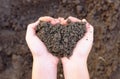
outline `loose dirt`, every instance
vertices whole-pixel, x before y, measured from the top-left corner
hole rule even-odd
[[[85,23],[81,22],[82,23],[78,22],[73,23],[71,22],[66,25],[62,25],[58,23],[59,24],[52,25],[51,23],[47,22],[40,22],[39,26],[38,24],[37,34],[40,39],[44,42],[49,52],[53,54],[53,55],[59,57],[57,58],[64,57],[70,57],[72,55],[73,51],[73,50],[75,47],[75,46],[79,40],[83,37],[86,31],[86,27]]]
[[[66,18],[69,16],[73,16],[78,18],[81,19],[85,18],[94,28],[94,42],[93,47],[89,55],[88,62],[88,67],[91,79],[118,79],[114,77],[118,74],[120,74],[120,21],[120,0],[0,0],[0,79],[31,79],[32,63],[33,62],[31,53],[30,52],[26,43],[25,38],[26,29],[28,24],[35,21],[41,16],[51,16],[55,18],[62,17]],[[58,74],[58,79],[64,79],[63,74],[59,73]],[[62,71],[62,66],[58,68]]]

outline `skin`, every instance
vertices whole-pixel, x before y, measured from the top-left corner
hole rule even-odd
[[[58,61],[59,61],[57,57],[53,56],[47,49],[43,42],[37,37],[36,32],[36,27],[39,23],[39,21],[43,21],[50,22],[54,25],[54,24],[59,23],[64,25],[67,24],[67,20],[68,19],[69,19],[73,22],[80,22],[81,20],[78,19],[70,16],[66,20],[65,19],[60,17],[57,19],[51,18],[53,17],[46,16],[45,17],[41,17],[35,22],[28,25],[26,35],[26,41],[30,49],[33,56],[33,64],[32,75],[32,79],[56,79],[57,77],[57,67]],[[64,71],[65,79],[89,79],[89,76],[87,66],[87,59],[90,51],[92,47],[93,39],[93,27],[84,19],[81,21],[88,23],[86,25],[87,31],[84,37],[79,41],[78,42],[76,46],[73,51],[73,54],[69,59],[66,57],[61,58],[63,66]]]
[[[54,79],[58,78],[57,77],[57,67],[58,59],[59,58],[55,57],[48,52],[46,47],[42,41],[37,37],[35,31],[36,31],[36,27],[41,19],[41,21],[52,21],[54,24],[54,22],[53,18],[49,17],[45,16],[47,17],[42,17],[38,19],[39,20],[34,23],[30,24],[29,24],[27,29],[26,36],[26,41],[28,45],[28,46],[30,49],[33,56],[33,64],[32,75],[32,79],[51,79],[49,78]]]
[[[62,58],[62,62],[64,71],[65,79],[89,79],[89,75],[87,67],[87,59],[89,54],[92,47],[93,41],[93,29],[92,25],[90,25],[84,18],[82,21],[88,23],[86,25],[87,31],[84,37],[80,40],[78,42],[76,46],[73,51],[73,55],[68,59],[67,57]],[[78,19],[73,17],[69,17],[68,19],[69,19],[73,22],[81,21],[81,20]]]

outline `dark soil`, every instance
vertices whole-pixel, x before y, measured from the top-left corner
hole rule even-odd
[[[55,56],[60,57],[58,58],[63,57],[70,57],[72,54],[73,49],[78,41],[83,37],[86,31],[86,27],[85,23],[81,22],[82,23],[78,22],[73,23],[71,22],[66,25],[62,25],[58,23],[59,24],[52,25],[51,23],[47,22],[40,22],[39,26],[38,24],[37,34],[40,39],[44,42],[49,52],[53,54]]]
[[[32,56],[28,47],[26,43],[25,38],[26,29],[28,24],[35,21],[41,16],[47,15],[55,18],[62,17],[66,18],[69,16],[73,16],[82,19],[84,18],[88,20],[89,23],[93,25],[94,29],[94,42],[93,47],[89,55],[88,62],[88,66],[91,79],[119,79],[120,70],[120,0],[0,0],[0,79],[31,79],[32,63]],[[59,79],[64,79],[63,74],[59,73],[58,78]],[[58,68],[62,71],[62,66]],[[118,75],[118,78],[116,78],[116,75]]]

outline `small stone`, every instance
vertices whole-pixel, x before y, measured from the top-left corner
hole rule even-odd
[[[63,74],[60,74],[60,77],[63,78]]]

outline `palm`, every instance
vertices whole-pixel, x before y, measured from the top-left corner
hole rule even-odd
[[[81,58],[86,60],[92,47],[93,39],[93,28],[87,21],[83,19],[82,21],[85,22],[86,22],[86,26],[87,32],[86,32],[84,37],[80,40],[78,42],[76,46],[73,51],[73,54],[69,59],[65,57],[61,59],[64,61],[68,60],[71,61],[75,59],[81,59]],[[73,17],[69,17],[68,19],[69,19],[73,22],[81,22],[81,20],[78,19]]]
[[[40,20],[45,21],[51,21],[54,19],[50,17],[41,17],[39,20],[34,23],[28,25],[26,36],[26,40],[29,47],[32,53],[34,59],[35,58],[37,57],[42,58],[49,61],[51,60],[55,61],[56,64],[58,61],[58,59],[54,56],[49,53],[46,47],[42,41],[37,37],[36,32],[36,27],[39,23]]]
[[[84,37],[80,40],[78,42],[74,50],[73,51],[73,56],[75,56],[87,58],[92,47],[93,39],[93,28],[86,20],[87,25],[86,23],[87,32]],[[83,21],[85,21],[84,19]]]

